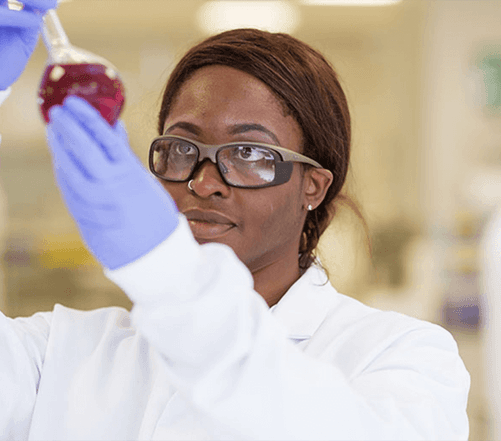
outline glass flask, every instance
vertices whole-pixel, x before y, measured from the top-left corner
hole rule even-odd
[[[116,68],[106,60],[89,52],[71,45],[61,24],[55,10],[49,10],[44,17],[44,25],[42,31],[42,37],[49,54],[49,56],[39,89],[39,104],[42,115],[47,124],[49,120],[49,109],[55,105],[61,105],[67,96],[74,95],[83,98],[99,111],[103,117],[110,125],[114,125],[121,113],[125,100],[125,90]]]

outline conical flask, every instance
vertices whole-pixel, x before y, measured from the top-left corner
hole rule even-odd
[[[101,113],[110,125],[114,125],[121,113],[125,100],[125,90],[116,68],[108,61],[94,54],[71,45],[57,15],[55,10],[49,10],[44,17],[44,25],[42,31],[42,37],[49,54],[49,56],[39,89],[39,103],[41,112],[45,122],[49,123],[49,110],[52,106],[62,104],[65,98],[70,95],[75,95],[86,100]]]

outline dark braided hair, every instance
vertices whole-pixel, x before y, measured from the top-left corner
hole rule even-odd
[[[282,104],[285,115],[292,115],[300,125],[303,133],[303,154],[315,160],[333,173],[334,180],[321,204],[314,210],[307,213],[300,243],[299,256],[299,265],[302,270],[308,269],[315,260],[315,250],[321,236],[328,226],[335,213],[335,201],[345,201],[354,208],[358,216],[362,217],[355,204],[340,193],[346,179],[350,154],[351,132],[350,116],[347,101],[336,74],[329,62],[319,53],[308,45],[287,34],[266,32],[255,29],[236,29],[210,37],[189,50],[171,73],[164,92],[158,119],[158,133],[162,135],[164,125],[178,92],[183,84],[196,70],[209,65],[222,65],[238,69],[255,77],[267,85]]]

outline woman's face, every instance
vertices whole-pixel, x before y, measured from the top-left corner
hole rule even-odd
[[[284,258],[293,256],[297,261],[299,241],[306,214],[305,208],[308,204],[308,180],[301,178],[299,164],[295,164],[290,181],[284,184],[260,189],[246,189],[230,187],[223,181],[215,164],[207,159],[194,174],[191,192],[186,183],[160,181],[176,202],[178,208],[187,218],[197,243],[217,242],[230,246],[242,262],[253,272]],[[205,144],[216,145],[239,141],[258,142],[280,146],[297,152],[301,151],[302,133],[298,123],[290,116],[285,116],[282,106],[264,83],[249,74],[229,67],[219,66],[208,66],[197,71],[184,84],[179,91],[164,125],[164,133],[182,136]]]

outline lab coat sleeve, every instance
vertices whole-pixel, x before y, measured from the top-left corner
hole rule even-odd
[[[50,329],[51,313],[40,313],[28,318],[9,318],[0,312],[0,440],[20,440],[27,439],[36,398]]]
[[[132,315],[136,327],[163,355],[172,382],[199,413],[200,419],[214,439],[313,440],[418,440],[466,440],[468,436],[466,405],[469,377],[457,353],[457,347],[451,336],[440,327],[425,323],[397,336],[386,348],[375,348],[367,368],[350,379],[328,359],[309,357],[288,340],[286,331],[273,316],[263,298],[253,290],[253,277],[228,246],[217,244],[198,245],[192,236],[185,218],[180,215],[180,224],[169,238],[146,256],[127,266],[105,274],[128,294],[134,303]]]
[[[18,440],[27,439],[40,378],[49,333],[51,313],[39,313],[29,318],[22,318],[10,319],[0,312],[0,440]],[[10,93],[10,88],[4,91],[0,91],[0,106]]]

